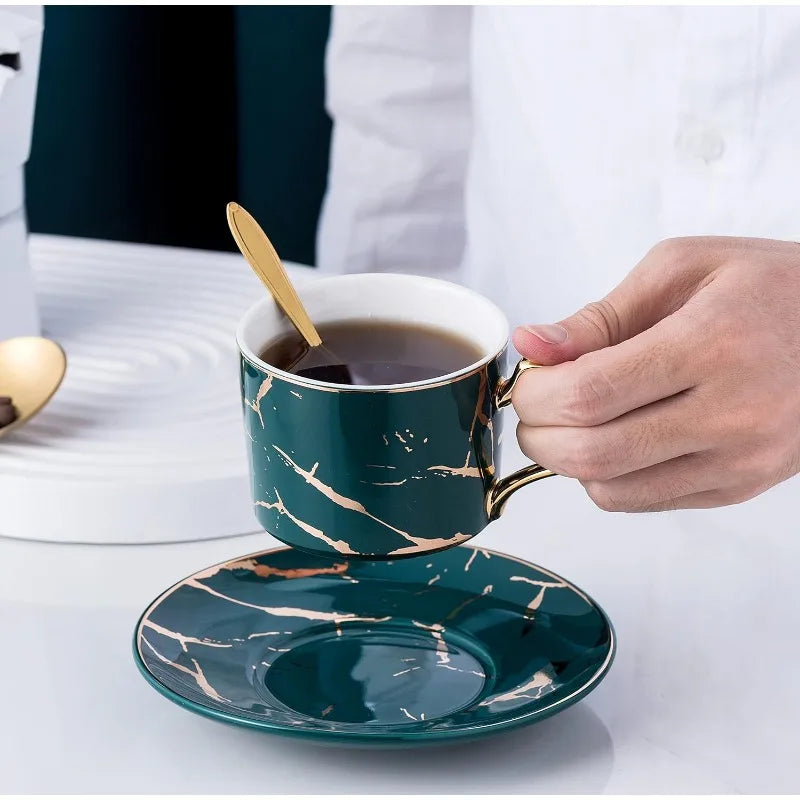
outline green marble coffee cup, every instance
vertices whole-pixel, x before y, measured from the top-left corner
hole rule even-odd
[[[534,463],[505,478],[498,476],[502,407],[509,404],[516,377],[534,364],[520,362],[509,379],[504,378],[508,345],[508,323],[500,310],[484,297],[463,287],[431,278],[393,274],[356,274],[319,279],[301,287],[298,293],[316,324],[370,317],[387,321],[437,326],[474,342],[483,356],[478,361],[438,379],[387,386],[348,386],[324,383],[290,374],[264,362],[258,355],[271,341],[290,330],[290,325],[271,298],[265,298],[246,311],[237,331],[241,371],[241,389],[255,515],[261,525],[278,539],[301,550],[331,556],[390,560],[438,551],[469,540],[500,514],[509,495],[520,486],[553,474]]]

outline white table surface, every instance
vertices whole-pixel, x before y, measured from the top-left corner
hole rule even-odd
[[[125,793],[382,793],[699,792],[795,792],[800,790],[800,642],[798,480],[789,481],[745,505],[725,509],[649,515],[612,515],[595,509],[576,482],[555,477],[515,495],[504,517],[480,535],[480,544],[538,562],[576,582],[600,602],[613,620],[619,639],[618,656],[607,678],[587,699],[553,718],[509,734],[445,748],[387,751],[327,748],[227,726],[186,712],[158,694],[139,676],[131,655],[131,635],[139,612],[164,587],[206,565],[276,544],[264,533],[192,543],[148,545],[67,545],[0,539],[0,688],[0,792]],[[507,420],[504,472],[523,462],[513,440],[513,420]]]

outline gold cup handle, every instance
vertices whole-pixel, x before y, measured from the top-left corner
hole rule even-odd
[[[533,463],[505,477],[493,481],[488,490],[486,497],[486,511],[490,522],[498,518],[504,511],[506,502],[511,495],[520,488],[538,480],[557,474],[535,463]],[[510,377],[498,384],[495,394],[495,407],[499,409],[510,405],[513,391],[521,375],[527,370],[541,367],[523,358],[517,364]]]

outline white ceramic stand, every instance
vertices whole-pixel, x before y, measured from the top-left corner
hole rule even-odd
[[[206,539],[259,530],[252,512],[242,425],[235,329],[240,315],[266,291],[239,255],[34,235],[31,239],[31,256],[44,334],[60,343],[68,355],[66,379],[49,405],[27,426],[0,440],[0,535],[61,542],[136,543]],[[303,280],[304,268],[289,267],[293,278]]]

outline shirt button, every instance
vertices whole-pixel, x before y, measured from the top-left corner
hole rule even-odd
[[[692,156],[708,163],[719,159],[724,151],[724,141],[718,133],[709,129],[697,129],[693,128],[681,131],[678,135],[676,144],[679,149]]]

